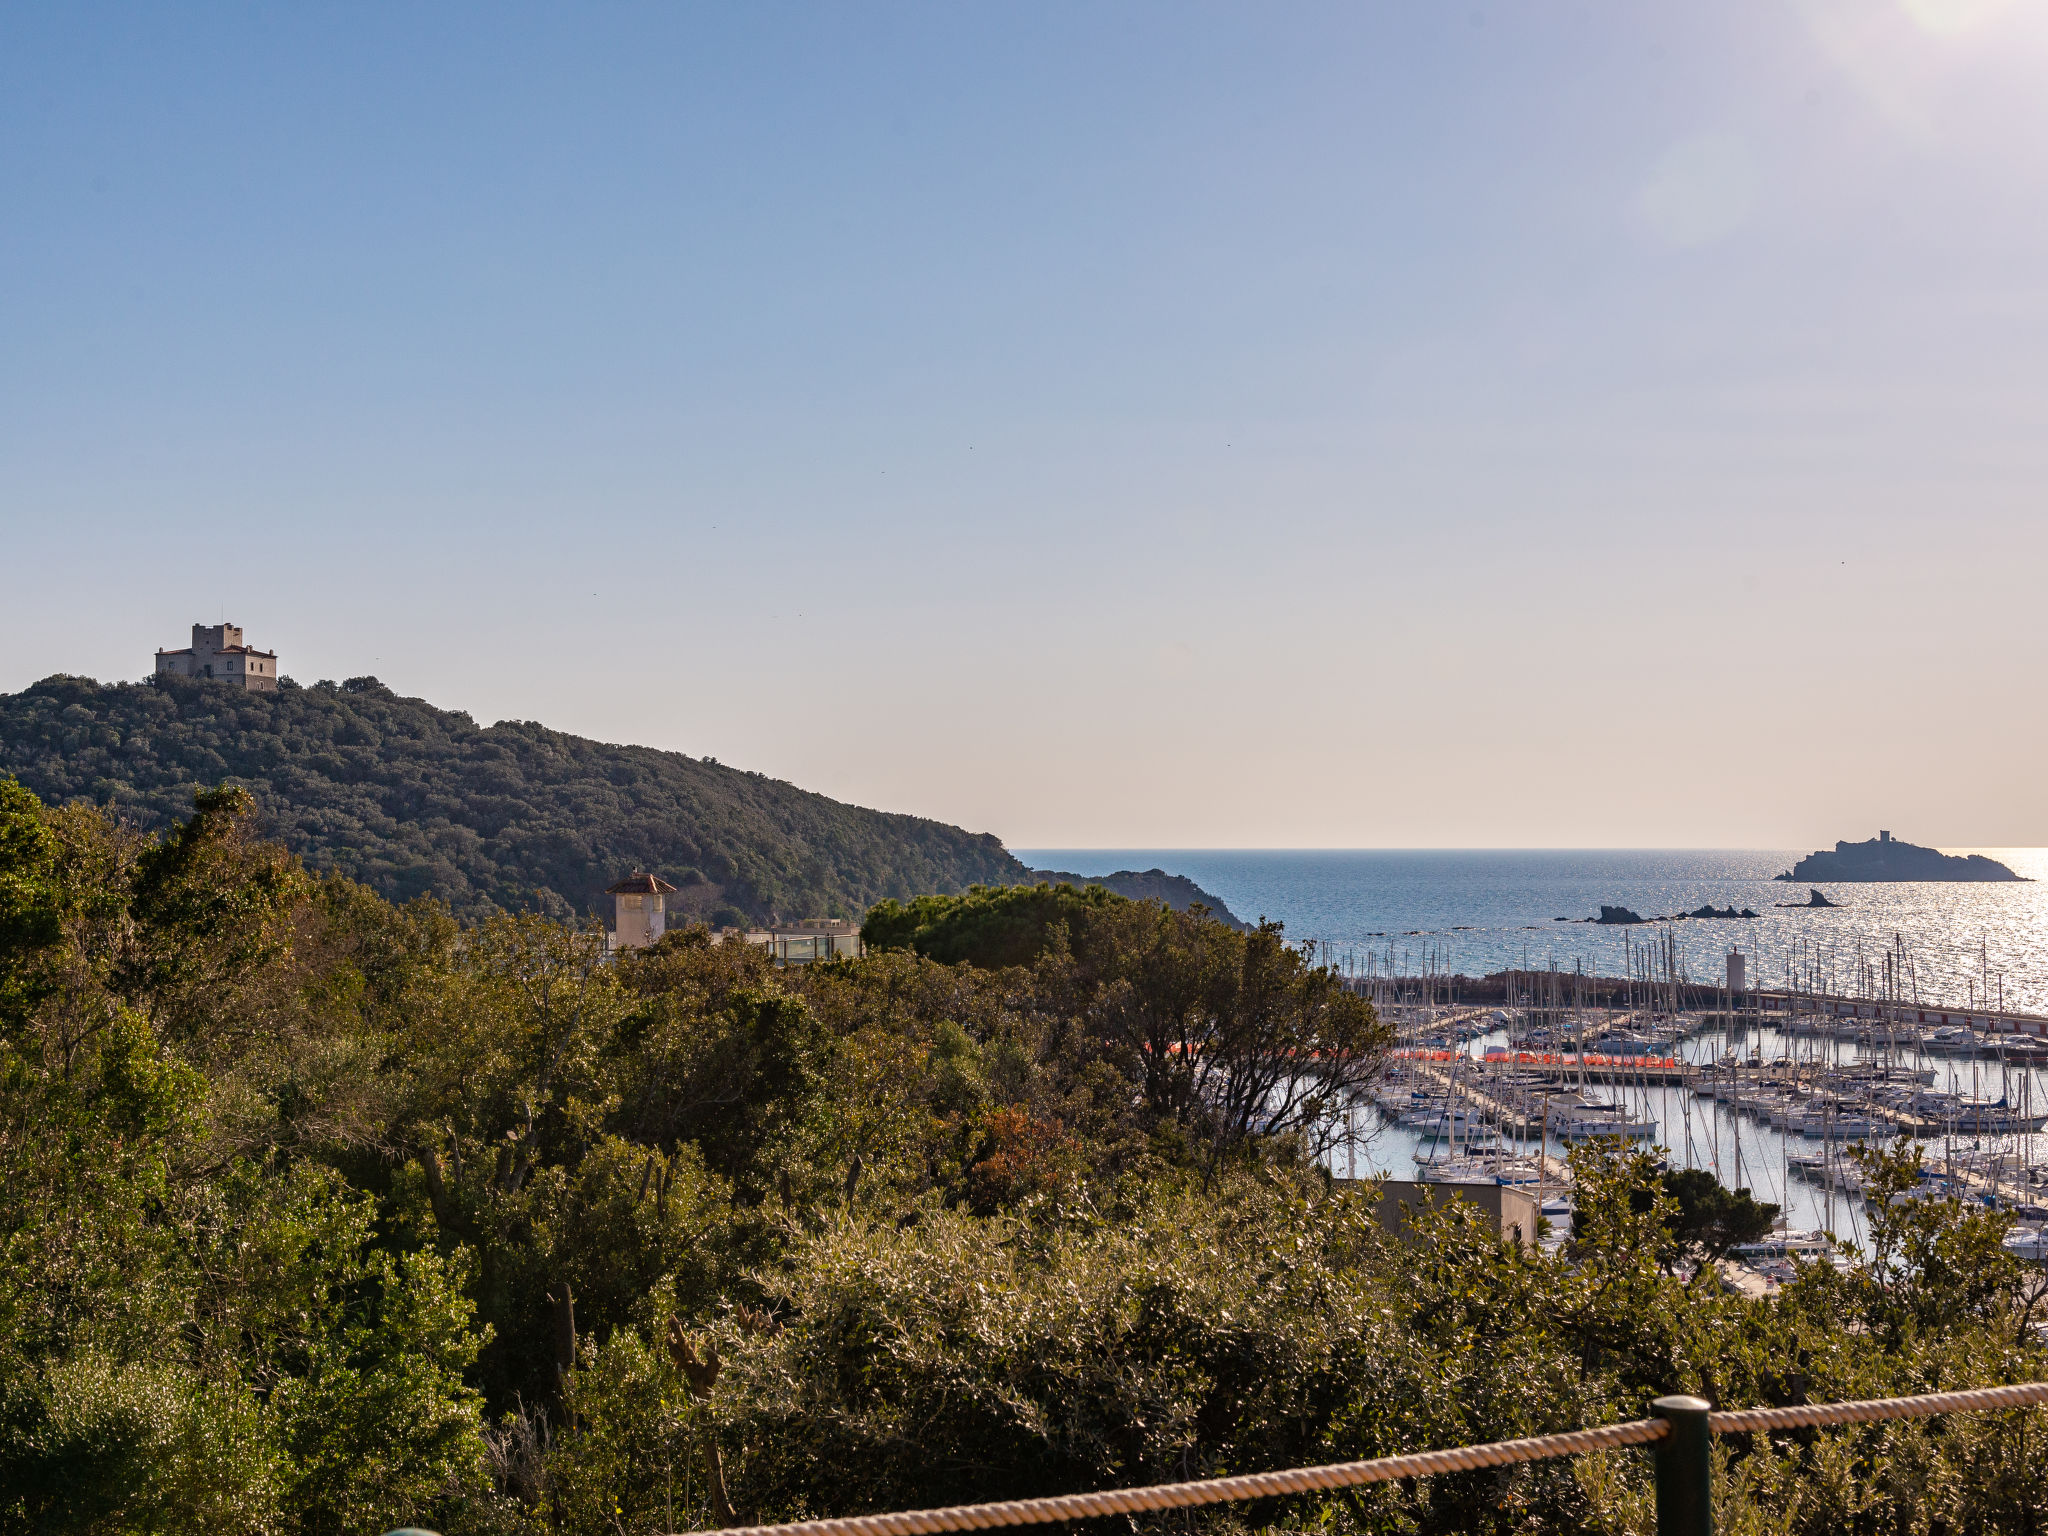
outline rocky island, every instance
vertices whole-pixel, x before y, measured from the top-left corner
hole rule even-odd
[[[1876,838],[1859,843],[1838,841],[1833,851],[1817,851],[1798,862],[1793,869],[1774,878],[1786,882],[1965,882],[2016,881],[2024,879],[2001,863],[1981,855],[1958,856],[1896,840],[1889,831],[1880,831]]]
[[[1600,925],[1630,925],[1661,922],[1673,922],[1691,919],[1717,919],[1721,920],[1754,919],[1759,915],[1749,908],[1738,910],[1731,905],[1724,909],[1716,909],[1710,902],[1692,911],[1652,917],[1645,917],[1624,906],[1602,905],[1599,916],[1580,919],[1558,918],[1554,921],[1575,921]]]
[[[1640,924],[1650,921],[1626,907],[1602,904],[1599,917],[1583,920],[1603,925],[1629,925]]]
[[[1805,910],[1819,908],[1836,908],[1841,905],[1830,900],[1818,888],[1810,889],[1809,901],[1805,902],[1782,902],[1773,904],[1782,909]]]

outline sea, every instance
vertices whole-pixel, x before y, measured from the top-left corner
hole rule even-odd
[[[1876,964],[1901,939],[1922,1004],[1993,1005],[2048,1014],[2048,848],[1949,849],[1987,854],[2028,879],[2011,883],[1821,884],[1835,908],[1781,908],[1777,903],[1805,903],[1813,886],[1775,881],[1809,850],[1445,850],[1231,850],[1039,849],[1015,851],[1027,865],[1086,875],[1157,868],[1190,878],[1245,921],[1277,920],[1292,941],[1315,940],[1324,955],[1413,976],[1425,969],[1478,976],[1517,966],[1625,975],[1628,949],[1669,933],[1693,981],[1719,985],[1730,948],[1745,953],[1750,984],[1770,987],[1819,966],[1819,981],[1853,992],[1859,965]],[[1649,919],[1711,906],[1756,911],[1754,920],[1690,920],[1647,927],[1606,927],[1585,922],[1604,906],[1625,907]]]
[[[1014,849],[1026,864],[1084,875],[1156,868],[1191,879],[1244,921],[1275,920],[1293,942],[1314,941],[1317,958],[1355,972],[1479,976],[1513,967],[1624,975],[1632,951],[1670,941],[1685,977],[1705,987],[1722,983],[1730,949],[1743,952],[1751,986],[1810,985],[1849,995],[1874,988],[1888,952],[1898,956],[1899,991],[1922,1006],[1976,1006],[2048,1014],[2048,848],[1944,849],[1987,854],[2026,879],[2008,883],[1818,884],[1776,881],[1810,850],[1288,850]],[[1853,1235],[1861,1223],[1852,1203],[1790,1175],[1788,1155],[1810,1148],[1681,1090],[1669,1090],[1642,1106],[1661,1120],[1660,1142],[1675,1161],[1709,1167],[1785,1207],[1788,1219]],[[2034,1105],[2048,1104],[2048,1073],[1953,1058],[1930,1058],[1939,1085],[1977,1093],[2031,1092]],[[1687,1042],[1684,1054],[1695,1059],[1760,1050],[1767,1057],[1813,1050],[1766,1027],[1732,1043],[1716,1031]],[[1367,1163],[1378,1174],[1412,1178],[1418,1138],[1390,1129],[1372,1139]],[[1752,919],[1689,919],[1618,927],[1590,923],[1603,906],[1625,907],[1646,918],[1663,918],[1707,906],[1755,911]],[[2048,1164],[2048,1137],[2005,1138],[1980,1148]],[[1837,906],[1801,906],[1815,887]]]

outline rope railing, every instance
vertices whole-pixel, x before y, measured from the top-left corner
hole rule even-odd
[[[929,1533],[993,1529],[1199,1506],[1353,1487],[1457,1471],[1467,1471],[1640,1445],[1657,1447],[1659,1530],[1665,1536],[1712,1530],[1708,1518],[1709,1435],[1872,1422],[1955,1412],[2018,1408],[2048,1402],[2048,1381],[1907,1397],[1715,1412],[1697,1398],[1662,1397],[1651,1405],[1656,1417],[1584,1430],[1336,1464],[1116,1490],[773,1525],[736,1527],[691,1536],[925,1536]]]
[[[1648,1443],[1670,1433],[1664,1419],[1648,1419],[1587,1430],[1346,1463],[1126,1489],[878,1515],[726,1529],[719,1536],[903,1536],[1059,1522],[1109,1515],[1139,1513],[1358,1486],[1446,1472],[1477,1469]]]
[[[1715,1434],[1797,1427],[1851,1424],[1956,1412],[2023,1407],[2048,1401],[2048,1382],[2043,1382],[1902,1397],[1762,1409],[1715,1411],[1708,1413],[1708,1427]]]

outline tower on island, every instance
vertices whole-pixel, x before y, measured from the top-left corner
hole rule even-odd
[[[676,891],[676,887],[654,875],[636,872],[607,889],[606,893],[615,897],[615,920],[610,945],[615,949],[648,946],[658,940],[665,931],[665,896]]]
[[[277,653],[260,651],[244,644],[242,628],[224,622],[214,626],[193,625],[191,646],[176,651],[157,650],[155,675],[214,679],[251,691],[276,691],[278,684]]]

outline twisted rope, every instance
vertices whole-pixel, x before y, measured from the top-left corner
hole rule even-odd
[[[1670,1426],[1660,1418],[1544,1436],[1331,1465],[1137,1488],[871,1516],[820,1520],[780,1525],[729,1528],[718,1536],[907,1536],[1053,1522],[1202,1505],[1348,1487],[1454,1471],[1478,1469],[1647,1443],[1665,1437]]]
[[[2048,1401],[2048,1382],[2044,1382],[1895,1398],[1776,1408],[1712,1412],[1708,1418],[1710,1432],[1720,1434],[1762,1429],[1869,1422],[1950,1412],[2019,1407]]]
[[[1441,1473],[1485,1468],[1650,1443],[1670,1432],[1665,1419],[1649,1419],[1565,1433],[1331,1465],[1120,1490],[779,1525],[728,1528],[715,1536],[907,1536],[1076,1520],[1351,1487]],[[1715,1434],[1778,1428],[1859,1423],[1962,1411],[2021,1407],[2048,1401],[2048,1381],[1899,1398],[1709,1413],[1707,1426]]]

